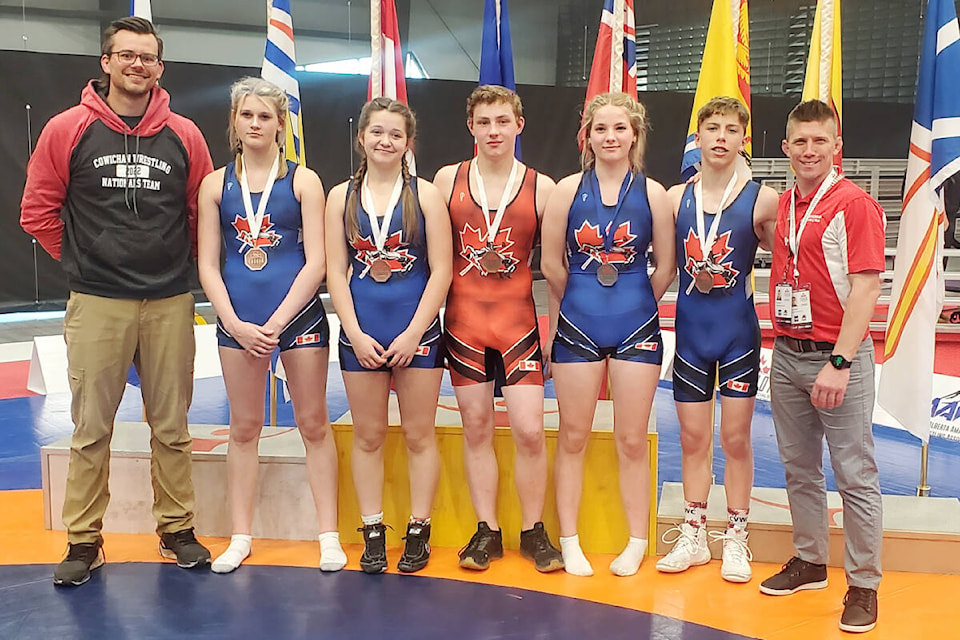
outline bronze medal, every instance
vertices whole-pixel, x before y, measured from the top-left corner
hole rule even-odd
[[[261,247],[254,247],[245,253],[244,258],[244,263],[247,268],[253,271],[260,271],[265,267],[268,261],[268,255]]]
[[[486,274],[492,274],[500,272],[503,267],[502,262],[502,258],[498,252],[492,248],[488,248],[481,258],[480,262],[483,269]]]
[[[392,270],[388,262],[383,259],[377,259],[372,262],[369,272],[374,282],[383,283],[389,280],[392,274]]]
[[[603,263],[598,268],[596,274],[598,280],[600,284],[606,287],[609,287],[613,285],[617,282],[619,276],[617,268],[613,265],[608,263]]]
[[[697,274],[695,280],[695,285],[698,291],[705,294],[709,294],[714,286],[714,275],[706,269],[702,269]]]

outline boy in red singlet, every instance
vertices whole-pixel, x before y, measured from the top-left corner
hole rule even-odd
[[[540,216],[554,184],[550,178],[518,162],[514,156],[515,142],[524,125],[521,100],[513,91],[497,86],[480,86],[467,100],[467,125],[477,144],[477,158],[441,168],[433,181],[449,203],[454,245],[453,281],[448,296],[445,315],[449,368],[463,422],[465,465],[471,497],[479,522],[477,531],[460,553],[460,567],[478,570],[487,569],[489,562],[502,556],[502,537],[496,515],[498,468],[493,446],[494,426],[494,382],[500,380],[517,451],[515,477],[522,510],[521,554],[533,561],[540,572],[554,571],[564,567],[560,553],[550,542],[541,521],[546,489],[547,458],[543,427],[543,383],[542,360],[532,288],[531,254],[537,238]]]

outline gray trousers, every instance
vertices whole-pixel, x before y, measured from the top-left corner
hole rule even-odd
[[[872,431],[872,417],[875,395],[875,375],[873,343],[869,337],[860,345],[854,359],[843,403],[831,411],[812,406],[811,395],[813,384],[822,367],[828,363],[829,352],[797,353],[787,348],[779,338],[775,343],[771,369],[771,406],[781,459],[785,470],[787,492],[793,525],[793,541],[799,558],[810,563],[827,564],[829,557],[828,514],[825,481],[822,467],[823,441],[825,436],[838,490],[842,498],[845,543],[844,564],[848,585],[877,590],[881,577],[882,507]]]

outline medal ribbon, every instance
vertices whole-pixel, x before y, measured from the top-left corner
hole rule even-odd
[[[814,196],[805,212],[798,229],[796,223],[796,199],[797,187],[795,186],[791,191],[789,215],[789,233],[786,239],[786,243],[793,260],[793,273],[795,283],[799,282],[798,257],[798,246],[804,230],[815,208],[824,196],[840,179],[840,175],[836,167],[832,167],[829,173],[823,181]]]
[[[251,239],[251,248],[256,248],[268,200],[277,177],[279,170],[279,153],[275,158],[267,178],[256,212],[253,211],[252,200],[247,177],[247,164],[241,155],[241,170],[239,178],[243,205]],[[241,246],[238,252],[242,253],[245,247]]]
[[[615,230],[614,226],[625,200],[625,196],[632,186],[635,175],[632,171],[628,171],[624,178],[619,191],[617,203],[612,215],[604,226],[603,219],[606,215],[606,210],[601,197],[598,178],[595,170],[591,172],[590,181],[591,192],[593,196],[598,219],[604,244],[604,254],[609,254],[612,248]],[[580,269],[585,269],[589,260],[582,265]],[[605,259],[600,263],[606,263]]]
[[[364,176],[362,187],[362,199],[366,199],[366,204],[361,203],[369,219],[374,242],[379,253],[383,254],[386,240],[389,234],[390,225],[396,206],[400,199],[403,186],[402,173],[398,173],[394,187],[383,215],[383,223],[381,227],[375,211],[375,203],[368,182],[368,175]]]
[[[694,196],[697,230],[697,239],[700,245],[702,258],[705,263],[709,262],[709,256],[716,238],[724,206],[730,197],[738,179],[738,175],[735,170],[724,190],[717,210],[709,230],[705,238],[705,222],[703,202],[704,202],[702,179],[694,184]],[[690,294],[695,284],[695,276],[686,289],[686,293]]]
[[[486,240],[488,247],[493,245],[515,185],[520,164],[515,158],[513,161],[512,167],[493,219],[491,222],[489,215],[490,210],[483,180],[478,167],[478,160],[474,159],[471,167],[477,187],[477,192],[487,229]]]

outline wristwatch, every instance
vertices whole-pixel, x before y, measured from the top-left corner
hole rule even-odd
[[[852,365],[852,361],[845,359],[841,354],[832,354],[829,359],[830,364],[837,370],[849,369]]]

